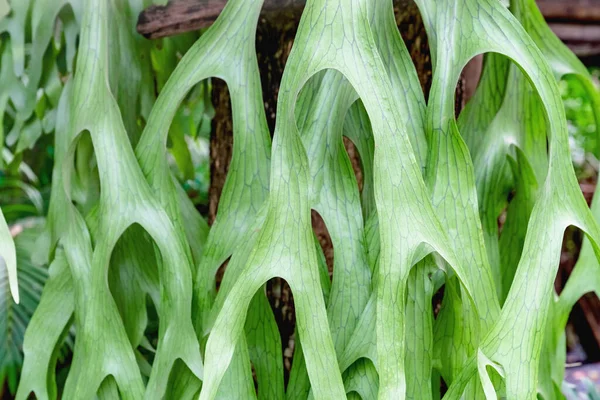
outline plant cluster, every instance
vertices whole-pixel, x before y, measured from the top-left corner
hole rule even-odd
[[[23,358],[22,349],[25,330],[39,302],[48,274],[48,232],[38,228],[44,225],[49,199],[55,149],[54,145],[59,103],[66,84],[72,79],[77,53],[84,3],[80,1],[54,0],[13,0],[10,5],[4,0],[0,2],[0,137],[2,156],[0,163],[0,204],[16,246],[16,259],[9,256],[13,251],[7,230],[2,254],[12,268],[16,263],[20,301],[18,305],[10,298],[10,289],[15,290],[15,280],[10,288],[5,266],[0,267],[0,398],[6,381],[9,394],[15,396]],[[115,85],[116,95],[126,115],[132,140],[140,135],[153,102],[180,59],[200,35],[196,32],[156,41],[149,41],[139,36],[134,29],[137,15],[149,2],[130,1],[115,3],[115,11],[120,19],[116,31],[123,46],[122,53],[113,55],[119,78]],[[207,81],[196,86],[186,97],[179,108],[169,131],[169,166],[196,206],[206,204],[208,184],[208,140],[213,110],[210,101],[211,82]],[[68,368],[74,328],[59,352],[56,383],[62,388]],[[91,196],[98,196],[98,179],[93,158],[85,168],[81,163],[77,171],[89,170],[83,179]]]
[[[217,20],[184,55],[156,97],[145,96],[144,64],[121,11],[127,1],[88,0],[83,8],[75,73],[67,82],[56,105],[55,158],[47,226],[49,277],[24,339],[25,361],[16,398],[56,398],[55,367],[57,351],[73,322],[76,330],[72,364],[62,398],[162,398],[361,399],[439,398],[441,378],[449,387],[443,398],[559,399],[565,364],[564,328],[570,308],[583,293],[600,291],[600,230],[594,216],[600,217],[600,197],[588,209],[573,171],[565,113],[557,81],[567,75],[580,79],[591,99],[595,118],[599,116],[600,99],[585,68],[550,31],[533,0],[416,0],[427,30],[433,65],[433,80],[427,102],[395,22],[391,0],[308,0],[280,86],[275,131],[272,141],[266,124],[254,43],[262,0],[230,0]],[[215,223],[209,228],[176,180],[169,162],[168,136],[180,104],[197,84],[212,77],[224,79],[231,95],[234,132],[233,155]],[[273,276],[285,279],[293,291],[296,313],[296,347],[288,386],[284,386],[281,341],[263,286]],[[571,224],[587,233],[579,261],[560,296],[555,295],[553,284],[559,262],[563,232]],[[454,107],[455,88],[462,70],[471,57],[486,53],[478,90],[457,119]],[[332,281],[311,227],[311,208],[323,216],[335,251]],[[0,248],[17,298],[14,253],[6,224],[1,225]],[[364,184],[360,191],[343,143],[344,135],[354,143],[360,155]],[[430,299],[444,285],[442,308],[435,318]],[[158,315],[157,340],[149,340],[149,314]],[[214,288],[217,269],[229,260],[219,291]],[[505,212],[506,221],[499,232],[498,217]],[[122,68],[137,61],[141,68]]]

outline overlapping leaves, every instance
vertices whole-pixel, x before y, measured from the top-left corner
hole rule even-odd
[[[266,398],[431,398],[439,389],[440,375],[450,386],[446,397],[527,399],[560,397],[561,334],[569,308],[582,293],[598,290],[598,264],[600,231],[580,192],[571,164],[565,118],[555,79],[575,73],[587,82],[586,72],[549,31],[532,0],[512,1],[509,10],[499,0],[417,1],[428,32],[434,65],[432,88],[426,105],[412,62],[396,28],[390,0],[308,0],[281,84],[272,146],[264,114],[253,40],[262,0],[230,0],[215,23],[182,58],[152,108],[141,112],[147,124],[139,137],[130,99],[144,98],[144,75],[120,75],[114,66],[128,55],[110,42],[132,48],[132,41],[116,39],[108,27],[121,25],[118,2],[87,1],[75,76],[58,103],[55,171],[49,223],[55,258],[44,296],[25,339],[25,368],[17,397],[55,398],[54,355],[73,315],[77,333],[73,363],[65,388],[64,398],[112,397],[118,393],[125,398]],[[213,76],[224,79],[231,93],[234,136],[233,156],[215,223],[209,231],[177,183],[169,166],[167,141],[179,105],[196,84]],[[285,394],[279,333],[262,287],[272,277],[285,278],[294,293],[297,325],[294,364]],[[552,286],[559,260],[563,230],[573,224],[589,235],[579,264],[560,298],[555,300]],[[475,55],[488,53],[477,93],[457,121],[454,114],[454,92],[462,67]],[[323,217],[335,247],[334,269],[331,283],[311,228],[311,208]],[[364,180],[361,194],[343,143],[344,134],[354,142],[360,154]],[[160,318],[155,347],[146,338],[148,297]],[[430,299],[443,283],[446,287],[442,308],[434,321]],[[214,291],[217,268],[230,259],[219,292]],[[499,236],[496,221],[506,207],[507,222]],[[598,96],[587,83],[597,108]],[[508,192],[517,191],[509,205]],[[251,368],[256,372],[256,392]]]

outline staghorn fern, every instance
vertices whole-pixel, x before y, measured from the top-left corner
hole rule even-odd
[[[271,145],[263,108],[254,44],[261,0],[230,0],[216,22],[183,57],[154,103],[139,140],[133,123],[145,86],[123,91],[129,79],[118,70],[133,43],[122,27],[119,1],[89,0],[85,3],[75,75],[62,92],[56,124],[56,158],[48,227],[57,272],[51,275],[24,341],[25,363],[17,397],[56,398],[56,349],[73,316],[77,332],[73,362],[62,396],[67,399],[108,398],[293,398],[434,398],[441,378],[450,386],[444,398],[559,398],[564,364],[564,324],[574,301],[586,292],[599,290],[600,231],[596,222],[600,200],[596,197],[590,212],[580,191],[571,162],[565,117],[556,80],[566,75],[577,75],[589,91],[597,119],[600,101],[584,68],[549,30],[532,0],[512,0],[508,8],[498,0],[416,0],[428,32],[434,67],[432,87],[426,104],[408,53],[396,28],[390,0],[308,0],[280,88],[275,134]],[[196,84],[215,75],[225,80],[231,94],[235,136],[232,161],[215,222],[210,231],[176,182],[168,163],[167,137],[180,103]],[[276,275],[289,283],[295,298],[298,341],[289,386],[284,388],[280,337],[262,286]],[[588,235],[577,266],[560,298],[553,291],[564,229],[573,224]],[[454,92],[462,68],[472,57],[486,52],[484,70],[476,95],[457,119],[454,114]],[[309,223],[311,208],[322,214],[336,251],[333,280],[329,280]],[[360,193],[341,138],[345,135],[355,143],[362,160],[365,189]],[[156,349],[148,345],[146,299],[158,310],[159,329]],[[441,312],[434,320],[430,298],[443,283],[446,289]],[[214,292],[216,269],[230,258],[219,292]],[[506,207],[508,221],[499,235],[496,220]],[[508,193],[514,189],[517,195],[508,203]],[[140,348],[154,352],[150,359]]]

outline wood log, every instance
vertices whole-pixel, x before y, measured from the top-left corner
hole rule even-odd
[[[148,38],[159,38],[196,30],[210,26],[216,19],[225,6],[227,0],[171,0],[166,6],[154,5],[149,7],[139,14],[137,28],[138,32]],[[265,0],[261,12],[262,17],[268,20],[271,25],[278,26],[299,19],[305,4],[306,0]],[[409,0],[394,0],[394,5],[406,5]]]
[[[600,1],[596,0],[572,0],[568,1],[562,0],[537,0],[537,3],[546,20],[550,21],[575,22],[583,22],[587,23],[600,22]]]
[[[556,34],[579,56],[588,56],[600,54],[600,31],[598,27],[590,24],[600,21],[600,0],[537,0],[540,9]],[[227,0],[173,0],[164,6],[154,5],[143,11],[139,16],[137,28],[139,33],[148,38],[157,38],[174,35],[207,27],[214,22],[224,7]],[[272,26],[281,26],[297,20],[301,14],[306,0],[265,0],[262,10],[262,15]],[[408,0],[394,0],[396,5],[406,6]]]
[[[579,57],[586,57],[600,54],[600,26],[596,25],[575,23],[551,22],[549,25],[556,35]]]

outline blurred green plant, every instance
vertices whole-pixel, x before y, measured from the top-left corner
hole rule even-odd
[[[586,377],[582,381],[585,391],[583,392],[577,389],[576,385],[573,385],[566,382],[563,383],[563,392],[568,400],[600,400],[600,393],[598,389],[594,383],[590,379]]]
[[[600,143],[598,140],[592,103],[588,91],[582,82],[573,76],[567,75],[559,82],[562,97],[565,108],[568,125],[572,158],[575,169],[580,180],[595,176]],[[600,90],[598,79],[600,75],[600,67],[590,67],[589,72],[596,89]]]
[[[25,330],[40,300],[41,294],[48,275],[47,266],[34,262],[32,256],[36,251],[36,242],[43,229],[43,219],[30,219],[12,227],[14,231],[23,231],[16,235],[15,242],[17,261],[17,270],[20,298],[20,304],[15,304],[9,292],[8,274],[4,268],[0,268],[0,398],[2,398],[2,392],[6,385],[9,393],[14,396],[16,391],[19,373],[23,360],[22,348]]]

